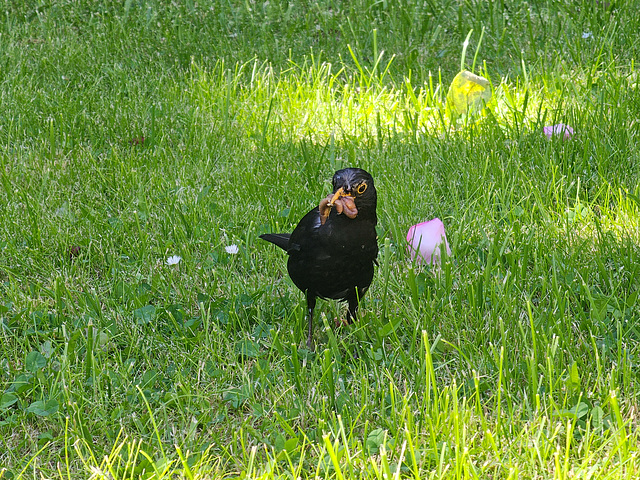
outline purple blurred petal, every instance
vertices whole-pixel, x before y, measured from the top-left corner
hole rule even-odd
[[[409,229],[406,239],[409,244],[409,248],[412,260],[417,257],[416,262],[421,263],[434,264],[439,266],[441,262],[441,253],[440,244],[444,241],[446,251],[448,256],[452,254],[447,240],[443,222],[437,218],[418,224],[414,225]]]
[[[569,139],[573,136],[574,132],[573,128],[563,123],[561,123],[551,126],[547,126],[543,127],[543,131],[549,140],[555,135],[561,136],[565,139]]]

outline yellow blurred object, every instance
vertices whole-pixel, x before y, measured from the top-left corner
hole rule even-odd
[[[474,74],[465,70],[457,74],[450,86],[447,96],[447,109],[455,116],[472,113],[482,110],[489,102],[492,96],[489,81],[483,77]]]

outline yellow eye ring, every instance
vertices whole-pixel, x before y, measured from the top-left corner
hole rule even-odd
[[[367,184],[363,182],[356,187],[356,193],[360,195],[361,195],[365,192],[367,188]]]

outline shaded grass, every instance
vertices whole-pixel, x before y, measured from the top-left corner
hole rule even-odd
[[[637,474],[638,209],[637,88],[633,59],[637,50],[632,9],[621,3],[606,9],[594,4],[539,3],[528,12],[519,4],[410,4],[406,9],[361,1],[350,5],[269,3],[186,6],[133,3],[11,5],[11,15],[4,14],[1,125],[0,352],[3,477],[38,474],[63,478],[155,476],[294,476],[457,478],[635,478]],[[324,302],[316,322],[318,352],[305,351],[302,297],[287,277],[282,254],[256,240],[264,231],[286,231],[327,192],[333,170],[355,164],[373,172],[380,195],[380,266],[358,326],[334,332],[330,326],[340,307]],[[485,28],[483,73],[493,82],[495,104],[479,122],[453,126],[444,112],[443,90],[457,68],[460,44],[470,29]],[[408,226],[436,215],[445,221],[454,254],[439,273],[407,263],[403,247]],[[577,131],[572,141],[545,140],[540,127],[562,121]],[[183,257],[176,267],[165,264],[171,254]],[[231,243],[240,246],[237,256],[225,252]]]

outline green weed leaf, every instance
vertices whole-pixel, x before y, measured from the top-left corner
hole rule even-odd
[[[571,409],[571,412],[575,414],[575,416],[579,419],[581,419],[586,416],[589,412],[589,407],[585,402],[581,402]]]
[[[604,419],[605,415],[603,409],[599,406],[595,406],[591,411],[591,420],[593,427],[600,429],[604,428]]]
[[[137,320],[139,324],[149,324],[155,317],[156,310],[154,305],[147,305],[134,311],[134,316]]]
[[[567,380],[567,387],[572,390],[579,390],[581,382],[577,364],[575,361],[571,365],[569,374]]]
[[[46,359],[41,353],[36,351],[31,351],[27,356],[25,362],[25,366],[27,370],[34,373],[38,370],[45,367],[47,363]]]
[[[0,410],[4,410],[15,404],[18,400],[18,398],[15,394],[11,393],[4,393],[0,398]]]
[[[250,387],[245,385],[241,388],[234,388],[227,390],[223,393],[223,400],[235,409],[237,409],[246,403],[246,402],[250,397],[251,394]]]
[[[27,411],[34,414],[38,416],[49,416],[57,412],[59,407],[59,403],[54,399],[51,399],[46,401],[42,400],[34,402],[27,408]]]
[[[366,441],[366,450],[369,455],[378,455],[380,447],[384,442],[385,436],[385,429],[380,428],[372,431],[368,434]]]
[[[256,343],[250,339],[245,339],[236,343],[235,347],[235,351],[239,356],[249,358],[257,358],[259,351],[258,347]]]

